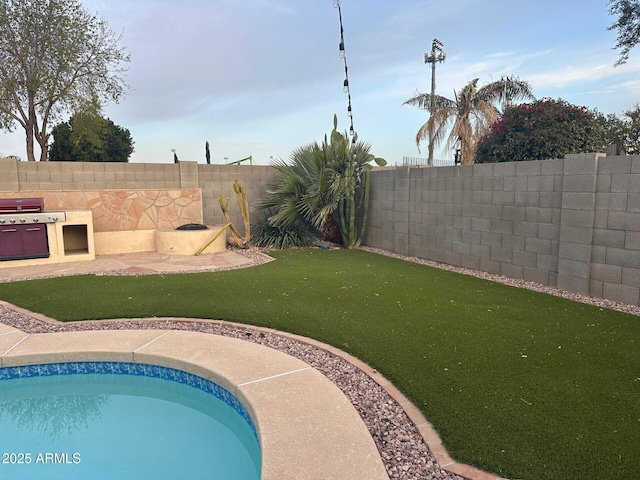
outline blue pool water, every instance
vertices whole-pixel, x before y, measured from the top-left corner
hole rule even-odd
[[[0,368],[0,479],[89,479],[93,480],[110,479],[185,479],[259,480],[261,456],[255,428],[248,413],[235,397],[219,385],[189,373],[163,367],[119,362],[81,362]]]

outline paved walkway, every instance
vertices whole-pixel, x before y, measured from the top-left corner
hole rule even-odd
[[[86,274],[109,271],[117,271],[128,274],[163,273],[194,272],[235,268],[251,264],[253,259],[229,250],[221,253],[207,254],[196,256],[174,255],[165,255],[153,253],[135,253],[115,255],[102,255],[91,261],[72,262],[24,266],[14,266],[16,262],[11,262],[11,266],[7,263],[0,262],[0,282],[11,281],[40,277]]]

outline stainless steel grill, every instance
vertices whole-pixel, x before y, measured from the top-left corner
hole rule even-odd
[[[39,223],[54,223],[60,221],[66,221],[66,216],[65,212],[50,212],[46,213],[13,214],[4,214],[0,213],[0,225],[20,224]]]

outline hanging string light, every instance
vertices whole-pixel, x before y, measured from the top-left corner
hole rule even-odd
[[[347,94],[348,102],[347,114],[349,118],[350,124],[349,134],[352,139],[352,143],[355,144],[356,140],[353,118],[353,111],[352,107],[350,89],[348,75],[348,68],[345,48],[344,33],[341,10],[340,0],[333,0],[333,6],[338,9],[339,16],[340,30],[339,57],[342,58],[344,63],[345,79],[343,83],[343,91]]]

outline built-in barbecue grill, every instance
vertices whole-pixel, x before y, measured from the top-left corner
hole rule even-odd
[[[66,220],[65,212],[58,211],[54,212],[44,212],[44,202],[42,198],[7,198],[0,200],[0,261],[39,258],[49,258],[49,251],[46,224]]]

